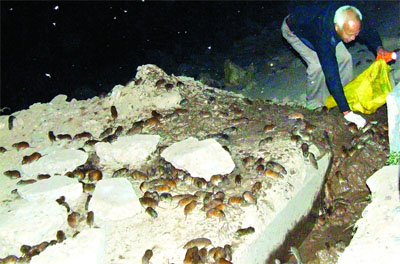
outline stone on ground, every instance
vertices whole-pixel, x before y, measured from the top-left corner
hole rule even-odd
[[[356,222],[357,230],[350,244],[339,258],[338,264],[357,263],[369,264],[384,263],[398,263],[400,259],[400,215],[399,192],[398,188],[400,173],[400,166],[386,166],[379,170],[366,181],[372,193],[372,202],[365,209],[362,214],[362,218]]]
[[[20,250],[21,245],[37,245],[44,241],[49,241],[55,239],[57,231],[63,229],[66,225],[67,214],[66,209],[55,201],[45,200],[30,202],[25,200],[21,200],[13,206],[11,210],[3,210],[0,214],[0,259],[12,254],[20,255],[19,248]]]
[[[62,243],[50,246],[38,256],[33,257],[30,263],[33,264],[41,264],[54,263],[63,264],[82,263],[99,264],[104,263],[103,259],[105,254],[106,243],[105,238],[105,234],[103,230],[98,228],[94,228],[90,229],[86,229],[82,231],[74,238],[69,238]]]
[[[35,177],[39,174],[49,174],[51,175],[58,174],[62,175],[68,172],[85,163],[88,157],[88,154],[82,151],[73,149],[62,149],[54,147],[44,151],[48,154],[44,154],[41,150],[42,157],[36,161],[22,166],[22,170],[23,174],[31,177]]]
[[[142,208],[130,182],[124,178],[114,178],[110,179],[104,179],[98,182],[89,205],[89,211],[93,211],[95,219],[108,220],[120,220],[131,217],[141,212]]]
[[[51,200],[55,201],[57,199],[61,196],[65,197],[67,201],[73,201],[77,200],[82,193],[82,185],[77,179],[73,179],[66,176],[53,176],[48,179],[41,180],[32,184],[19,187],[18,192],[20,196],[29,201],[40,200]]]
[[[388,120],[389,132],[388,130],[390,148],[390,152],[400,151],[400,95],[400,82],[394,88],[388,95],[386,99],[387,108],[388,116]]]
[[[160,140],[160,136],[156,135],[134,135],[132,136],[121,136],[114,143],[100,142],[95,145],[96,154],[100,157],[100,163],[105,166],[112,168],[118,169],[128,164],[130,167],[137,168],[141,166],[146,160],[149,155],[156,150],[157,145]]]
[[[214,139],[208,139],[200,141],[195,138],[191,137],[187,139],[176,143],[165,149],[161,154],[163,158],[174,165],[174,167],[188,171],[193,177],[201,177],[208,181],[210,180],[211,176],[219,174],[227,174],[233,171],[235,165],[229,153]]]

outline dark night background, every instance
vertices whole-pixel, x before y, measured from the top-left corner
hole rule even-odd
[[[199,73],[196,69],[182,70],[190,58],[192,62],[197,59],[192,55],[212,56],[216,53],[222,53],[236,40],[252,34],[260,34],[261,30],[267,26],[279,28],[283,18],[287,14],[286,1],[275,2],[269,1],[259,2],[165,1],[137,1],[115,2],[106,1],[70,2],[31,2],[1,1],[1,107],[10,107],[3,114],[25,109],[35,102],[48,102],[58,94],[67,94],[69,98],[86,99],[104,92],[108,92],[117,84],[124,84],[134,77],[138,66],[150,63],[155,64],[165,70],[168,74],[183,75],[194,77]],[[221,72],[224,65],[213,65],[197,61],[210,71]]]

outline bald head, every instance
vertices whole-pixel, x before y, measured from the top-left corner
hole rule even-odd
[[[346,43],[353,41],[359,33],[361,29],[361,25],[362,15],[358,9],[354,7],[350,6],[341,6],[335,13],[334,20],[335,30],[342,40]]]
[[[360,24],[362,20],[362,15],[360,11],[355,7],[353,6],[346,5],[337,9],[334,16],[334,20],[333,22],[338,25],[340,29],[343,29],[344,23],[348,20],[354,21],[358,21]]]

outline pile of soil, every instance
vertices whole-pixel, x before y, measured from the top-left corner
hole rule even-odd
[[[303,220],[295,231],[293,236],[288,237],[286,249],[276,253],[274,257],[282,261],[296,262],[295,258],[289,254],[287,247],[298,247],[303,263],[336,263],[340,252],[348,245],[352,237],[354,224],[360,217],[363,210],[370,201],[370,192],[365,181],[376,171],[384,166],[389,153],[387,115],[386,106],[381,107],[376,113],[364,116],[369,122],[363,129],[358,130],[354,124],[348,124],[337,108],[329,110],[325,108],[310,110],[303,107],[277,104],[267,100],[245,98],[238,95],[210,87],[184,77],[176,85],[182,97],[179,109],[171,110],[155,109],[151,111],[151,118],[139,121],[133,118],[123,118],[119,124],[126,135],[130,134],[131,129],[124,131],[125,128],[141,123],[140,131],[133,130],[133,133],[147,133],[156,134],[163,138],[160,149],[191,136],[200,139],[213,138],[220,142],[238,166],[231,176],[238,174],[245,180],[259,173],[259,165],[265,163],[270,158],[279,162],[288,150],[284,145],[281,149],[269,148],[269,144],[275,144],[278,139],[287,138],[296,143],[306,157],[303,145],[316,145],[321,153],[317,159],[329,152],[333,153],[330,167],[325,175],[326,182],[316,203],[308,218]],[[145,82],[157,85],[158,90],[170,91],[173,82],[180,80],[170,76],[160,80],[153,71],[153,79]],[[257,154],[260,149],[266,150],[263,157]],[[251,162],[251,166],[244,165]],[[85,106],[81,111],[86,111]],[[111,124],[116,124],[109,119]]]

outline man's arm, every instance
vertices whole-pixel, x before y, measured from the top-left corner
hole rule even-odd
[[[315,44],[315,48],[323,71],[324,73],[328,89],[334,98],[341,112],[345,112],[350,110],[348,103],[343,91],[343,87],[341,83],[338,65],[336,58],[336,47],[333,47],[327,40],[323,40],[320,42]]]
[[[322,45],[316,45],[316,51],[318,55],[322,69],[324,73],[328,88],[337,103],[339,108],[344,115],[344,118],[348,121],[356,124],[358,128],[364,127],[366,123],[366,120],[358,114],[354,114],[350,109],[346,98],[344,94],[343,87],[341,83],[337,60],[336,59],[336,47],[332,47],[329,43],[323,43],[322,41]]]

